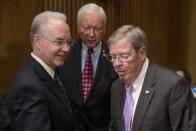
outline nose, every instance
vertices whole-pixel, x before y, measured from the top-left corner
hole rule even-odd
[[[95,32],[93,28],[91,28],[90,31],[90,36],[94,36],[95,34]]]
[[[114,59],[113,63],[114,67],[118,67],[118,66],[122,65],[122,63],[117,56],[116,59]]]

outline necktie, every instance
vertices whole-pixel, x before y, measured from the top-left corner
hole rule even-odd
[[[92,55],[93,51],[92,49],[88,49],[86,60],[84,69],[82,73],[82,83],[83,95],[83,99],[85,103],[87,99],[90,91],[91,85],[92,87],[93,77],[93,66],[91,58],[91,53]]]
[[[57,84],[58,84],[60,88],[59,88],[61,92],[65,97],[65,100],[67,104],[67,106],[70,112],[72,113],[71,105],[68,97],[65,89],[64,88],[63,84],[58,74],[59,73],[55,73],[54,78]]]
[[[125,131],[131,131],[131,126],[133,114],[133,110],[134,102],[132,95],[132,92],[133,88],[134,87],[130,86],[126,88],[126,96],[124,106],[123,112],[124,120]]]

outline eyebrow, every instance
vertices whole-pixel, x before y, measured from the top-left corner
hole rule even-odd
[[[71,40],[73,38],[64,39],[66,38],[57,37],[56,40]]]

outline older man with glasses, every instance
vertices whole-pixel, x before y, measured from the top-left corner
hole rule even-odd
[[[111,114],[110,131],[195,131],[196,121],[196,110],[194,100],[188,82],[173,71],[160,65],[154,63],[147,58],[147,42],[145,34],[139,27],[135,27],[131,25],[125,25],[116,30],[109,38],[108,43],[110,51],[108,57],[108,58],[112,63],[115,70],[119,76],[119,79],[114,82],[112,86],[111,97]]]
[[[37,15],[33,20],[31,28],[31,43],[33,50],[31,54],[17,75],[9,93],[8,100],[9,113],[11,121],[12,130],[15,131],[75,131],[76,129],[74,113],[71,106],[71,103],[64,88],[67,85],[63,85],[56,71],[55,72],[56,68],[63,65],[65,60],[69,53],[71,46],[71,38],[69,26],[66,22],[66,17],[63,13],[49,11],[45,11]]]

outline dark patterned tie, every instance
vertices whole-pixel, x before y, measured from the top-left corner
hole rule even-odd
[[[93,82],[93,66],[91,58],[91,54],[93,53],[93,49],[88,49],[87,57],[86,60],[84,69],[82,73],[82,83],[83,95],[83,99],[85,103],[87,99]]]
[[[134,102],[132,95],[133,88],[134,87],[130,86],[126,88],[126,93],[124,106],[123,113],[124,121],[125,131],[131,131],[131,127],[132,129],[131,125],[133,116],[133,112]]]
[[[58,74],[59,73],[55,73],[54,78],[57,84],[59,85],[59,90],[60,88],[61,93],[63,93],[63,94],[65,97],[65,99],[69,110],[72,114],[72,110],[70,102],[68,97],[67,94],[66,90],[65,90],[62,82]]]

